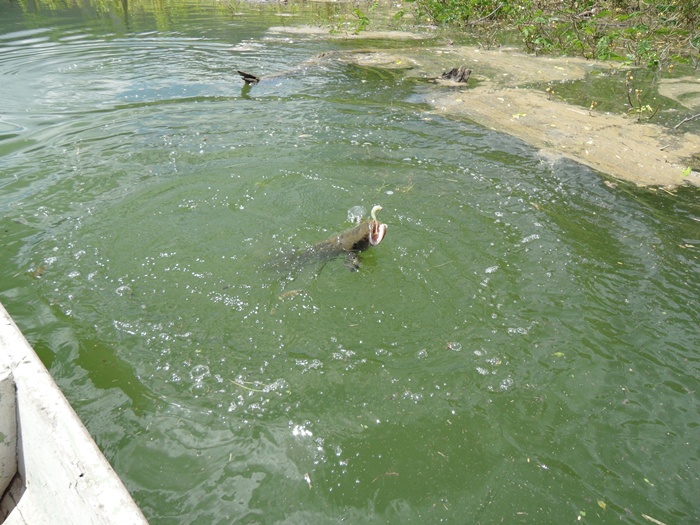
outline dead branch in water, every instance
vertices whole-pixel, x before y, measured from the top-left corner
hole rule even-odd
[[[683,124],[685,123],[693,120],[700,117],[700,113],[689,117],[688,117],[683,120],[676,125],[675,125],[673,129],[675,130]]]

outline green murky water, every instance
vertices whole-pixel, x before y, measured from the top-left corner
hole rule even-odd
[[[597,174],[569,162],[545,163],[523,143],[467,123],[445,121],[429,114],[414,83],[394,73],[328,60],[311,67],[292,69],[317,54],[348,45],[268,29],[313,20],[332,8],[321,5],[138,4],[125,17],[120,4],[76,7],[3,2],[0,13],[0,300],[14,316],[151,523],[648,523],[645,515],[672,525],[700,521],[700,448],[699,209],[696,190],[670,195],[606,186]],[[289,246],[305,247],[347,227],[347,210],[378,203],[389,228],[384,243],[364,254],[361,272],[347,272],[341,260],[280,274],[262,267],[270,257]],[[265,74],[293,69],[291,73],[246,90],[234,70]]]

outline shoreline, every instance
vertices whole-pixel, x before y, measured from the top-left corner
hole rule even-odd
[[[463,65],[473,69],[470,83],[463,84],[447,81],[436,81],[440,89],[431,90],[425,97],[433,112],[447,118],[464,118],[488,128],[514,136],[540,150],[543,157],[553,160],[562,157],[578,162],[613,178],[645,187],[660,187],[670,189],[685,185],[700,186],[700,171],[686,171],[689,159],[700,154],[700,135],[687,132],[672,133],[664,127],[650,123],[640,123],[629,116],[591,111],[549,96],[543,91],[526,87],[532,84],[583,79],[593,69],[607,69],[608,64],[569,57],[534,57],[509,48],[492,51],[463,46],[429,49],[435,55],[428,62],[425,49],[418,52],[377,52],[356,54],[349,59],[360,65],[391,68],[412,66],[408,74],[412,76],[437,77],[444,71]],[[478,81],[473,88],[473,78]]]
[[[434,79],[452,68],[464,66],[473,70],[468,84],[436,80],[433,88],[425,90],[424,97],[434,113],[447,118],[466,119],[485,127],[516,137],[539,150],[543,158],[553,161],[559,158],[566,158],[587,166],[609,177],[644,187],[660,187],[668,190],[684,186],[700,186],[700,171],[688,171],[690,159],[700,159],[700,135],[688,132],[672,132],[663,126],[646,122],[641,123],[626,114],[592,111],[550,96],[543,90],[530,87],[535,84],[582,80],[593,71],[604,72],[610,69],[610,63],[574,57],[533,56],[510,47],[486,50],[473,46],[450,45],[414,48],[411,43],[425,37],[417,33],[393,31],[363,31],[360,35],[342,34],[331,35],[321,27],[271,27],[270,32],[314,37],[329,40],[399,39],[407,43],[407,49],[387,51],[367,49],[324,54],[299,66],[310,67],[326,56],[363,66],[403,70],[409,78]],[[671,79],[667,88],[674,100],[679,101],[678,87],[685,86],[685,107],[694,112],[700,112],[700,78]]]

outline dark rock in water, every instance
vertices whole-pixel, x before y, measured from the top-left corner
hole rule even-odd
[[[441,75],[441,79],[454,81],[456,82],[467,83],[471,73],[472,73],[472,69],[468,69],[465,65],[460,67],[451,69],[449,72],[445,72]]]

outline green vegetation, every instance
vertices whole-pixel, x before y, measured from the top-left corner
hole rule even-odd
[[[404,0],[402,5],[390,4],[393,12],[393,25],[404,20],[410,6],[414,7],[417,22],[462,28],[486,46],[513,42],[514,35],[528,51],[539,54],[566,54],[606,60],[615,60],[635,65],[664,67],[671,62],[686,62],[700,68],[700,0]],[[180,0],[28,0],[18,0],[19,4],[27,14],[43,10],[74,8],[99,16],[114,17],[132,11],[151,12],[167,27],[179,11],[185,12],[188,2]],[[379,0],[356,0],[315,6],[320,23],[334,21],[332,32],[359,33],[366,30],[380,18],[378,6],[389,3]],[[254,0],[208,0],[203,3],[237,16],[249,9],[267,9],[296,12],[311,7],[302,1],[258,2]]]
[[[633,88],[633,83],[634,77],[631,71],[627,71],[625,80],[627,99],[629,106],[628,114],[636,114],[638,122],[641,122],[644,117],[647,120],[651,120],[658,110],[658,107],[654,108],[648,104],[644,104],[642,98],[643,94],[643,90],[638,88]]]
[[[352,29],[352,34],[357,34],[368,29],[371,22],[368,14],[373,12],[380,4],[375,0],[367,9],[366,13],[358,7],[354,7],[348,19],[347,13],[340,12],[340,15],[335,17],[336,21],[331,29],[331,33],[341,33],[349,29]]]
[[[700,0],[423,0],[415,0],[419,16],[437,24],[461,26],[474,32],[479,38],[491,44],[496,43],[498,36],[516,30],[527,50],[536,53],[566,54],[606,60],[620,60],[637,65],[656,66],[673,61],[687,62],[691,60],[698,66],[698,51],[700,47]]]

